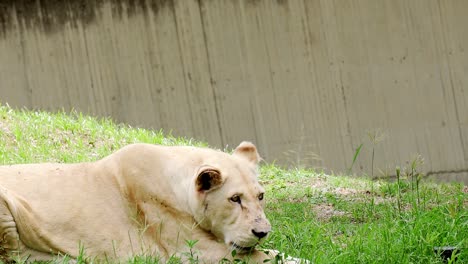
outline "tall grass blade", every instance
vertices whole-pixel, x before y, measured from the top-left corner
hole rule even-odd
[[[352,163],[349,168],[348,170],[348,174],[351,174],[352,169],[358,157],[363,146],[363,143],[359,145],[354,154],[353,158]]]

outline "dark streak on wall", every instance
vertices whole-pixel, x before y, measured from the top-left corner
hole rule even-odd
[[[260,3],[261,2],[263,1],[261,0],[245,0],[246,3],[249,4],[255,5]],[[282,6],[287,5],[288,0],[276,0],[276,3]],[[232,1],[238,2],[238,0],[234,0]]]
[[[0,0],[0,37],[4,37],[13,27],[17,23],[22,27],[39,29],[48,34],[53,33],[61,29],[68,23],[72,26],[76,27],[79,23],[85,26],[95,21],[101,6],[105,3],[111,3],[113,15],[120,19],[124,16],[132,16],[141,11],[151,10],[156,14],[161,10],[173,4],[173,0],[77,0]],[[18,21],[14,22],[15,16]]]

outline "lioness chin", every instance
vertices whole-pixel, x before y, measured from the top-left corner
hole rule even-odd
[[[248,142],[241,142],[232,155],[210,149],[191,147],[171,147],[142,144],[129,145],[97,162],[70,164],[59,164],[53,163],[0,166],[0,256],[5,262],[17,257],[30,260],[52,260],[59,254],[75,258],[79,255],[80,245],[87,256],[96,261],[105,260],[124,260],[134,255],[157,255],[164,261],[175,256],[186,262],[188,256],[183,252],[193,252],[202,263],[215,263],[225,259],[231,259],[233,249],[238,253],[235,257],[258,263],[275,257],[276,251],[267,254],[254,248],[265,239],[272,228],[263,211],[264,190],[257,181],[257,165],[260,159],[255,146]],[[191,249],[187,241],[197,241]]]

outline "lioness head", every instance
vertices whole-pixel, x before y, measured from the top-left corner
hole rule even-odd
[[[218,238],[239,252],[249,251],[265,238],[271,230],[271,226],[263,211],[264,201],[264,190],[258,182],[257,177],[258,173],[257,166],[260,159],[255,146],[248,142],[242,142],[231,155],[223,153],[221,158],[217,155],[199,168],[194,178],[195,201],[192,205],[195,219],[202,228],[209,231]]]

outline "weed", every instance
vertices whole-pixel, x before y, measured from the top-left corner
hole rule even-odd
[[[348,169],[348,174],[351,174],[352,170],[353,167],[357,159],[364,144],[363,143],[361,144],[356,148],[353,158],[352,162],[349,168]]]
[[[188,261],[193,264],[199,263],[198,255],[198,251],[197,253],[194,248],[198,241],[199,240],[186,240],[186,244],[189,250],[189,252],[187,252],[181,253],[186,256]]]

